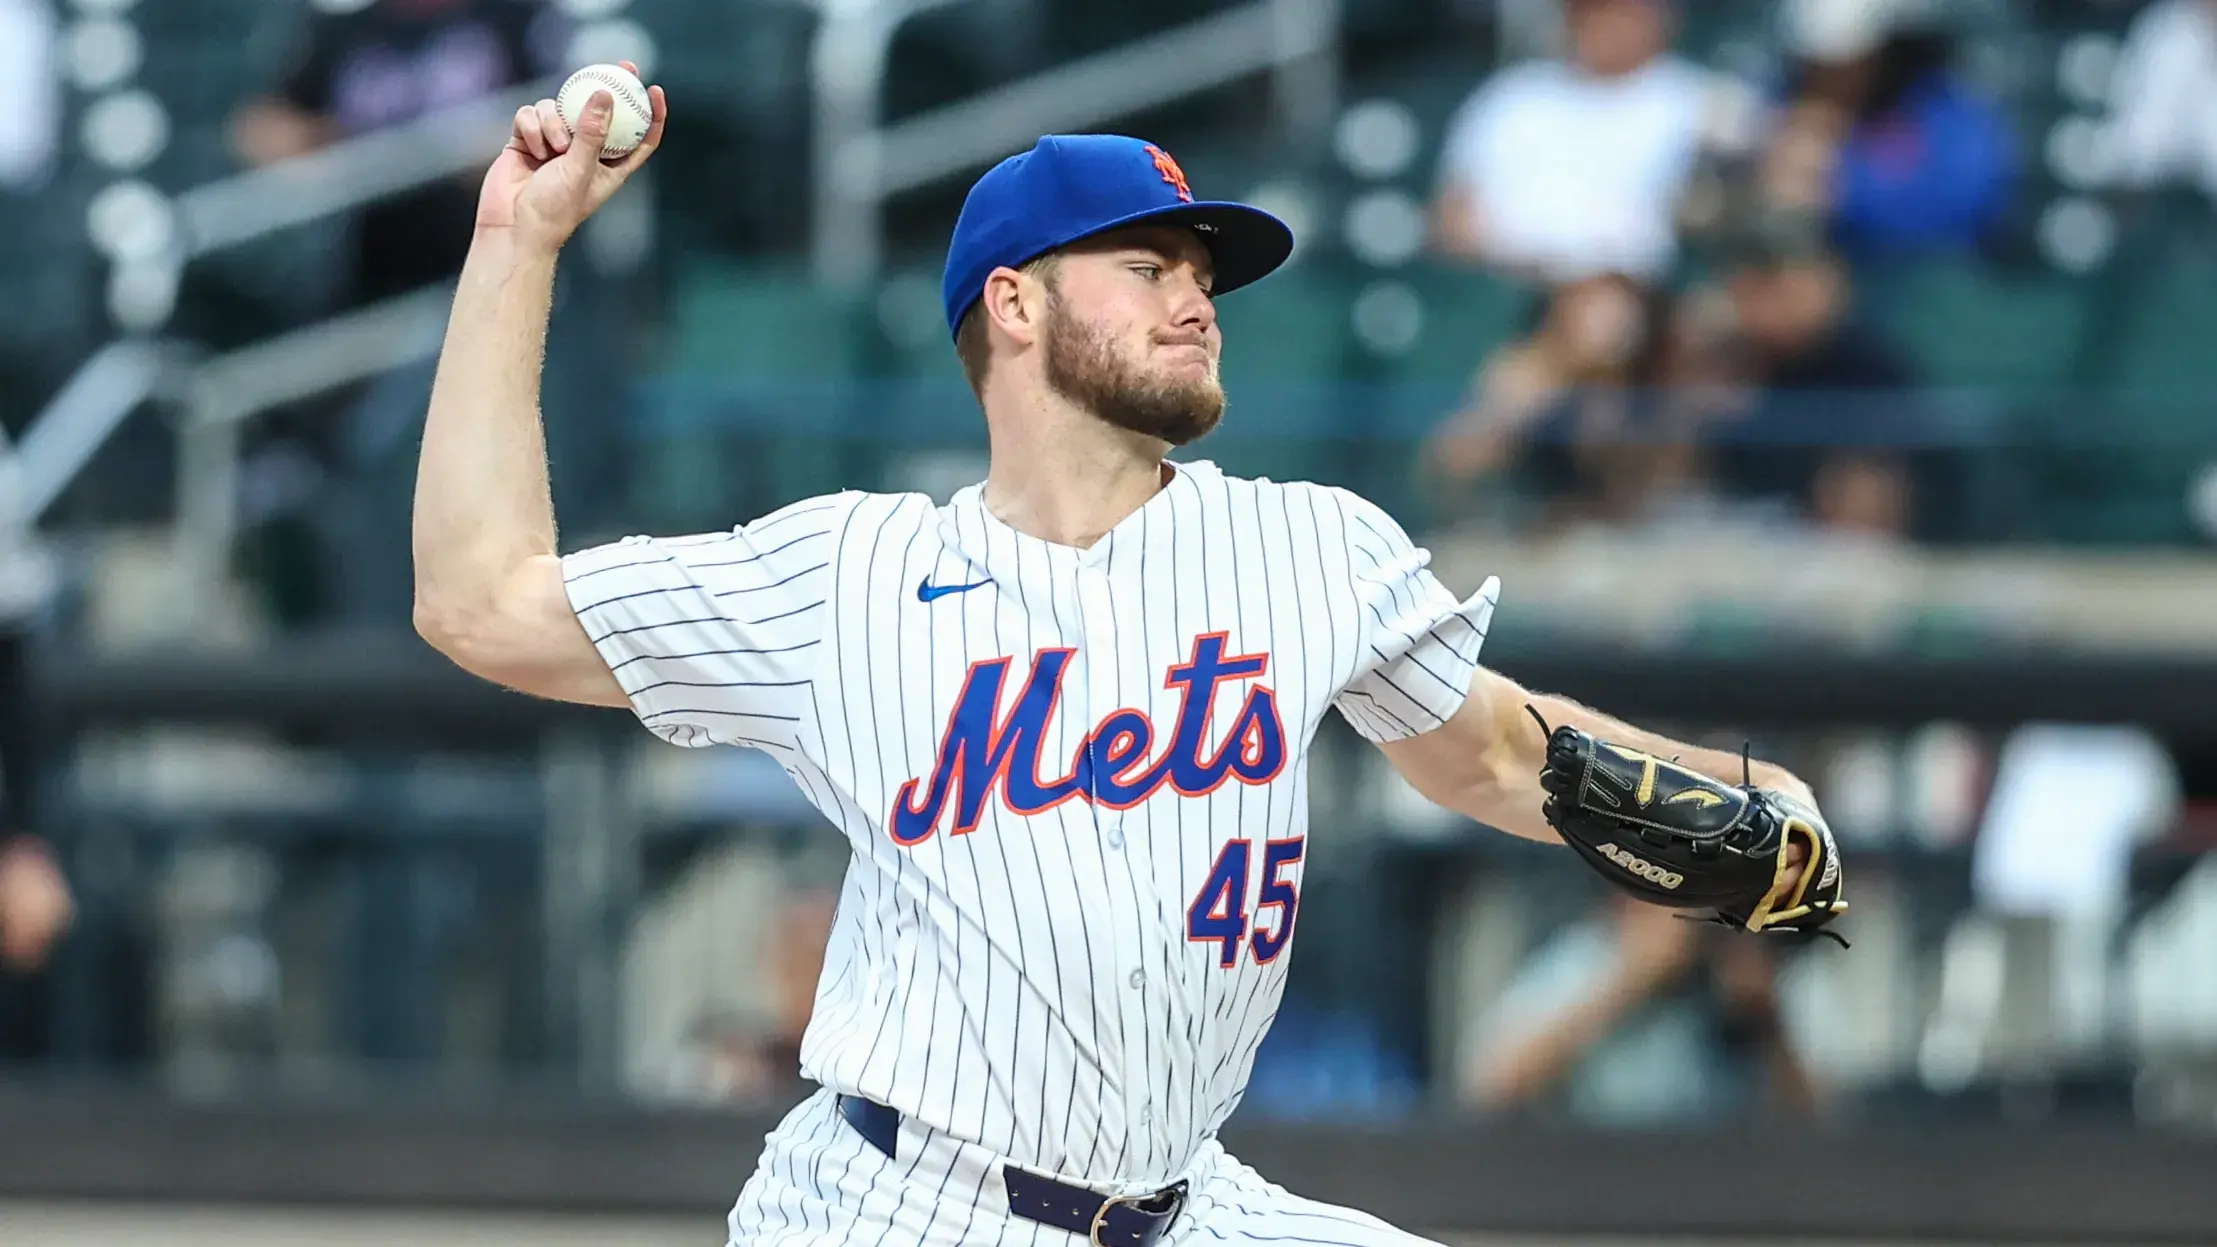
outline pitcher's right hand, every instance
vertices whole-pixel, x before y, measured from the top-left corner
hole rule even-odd
[[[638,148],[619,161],[605,162],[600,158],[614,101],[606,90],[595,92],[584,109],[575,135],[563,121],[551,97],[517,110],[509,142],[484,177],[476,219],[478,230],[513,230],[521,241],[550,252],[559,249],[582,222],[610,198],[651,156],[661,141],[667,118],[667,99],[661,87],[649,87],[653,122]],[[637,69],[626,61],[624,67],[635,74]]]

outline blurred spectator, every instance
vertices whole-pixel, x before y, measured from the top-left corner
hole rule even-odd
[[[1451,121],[1443,144],[1433,218],[1436,246],[1447,255],[1554,283],[1613,272],[1652,282],[1666,274],[1675,255],[1674,208],[1724,91],[1714,76],[1667,53],[1675,23],[1674,5],[1663,0],[1565,0],[1569,59],[1531,62],[1507,69],[1478,88]]]
[[[531,0],[377,0],[346,12],[319,9],[308,19],[296,41],[289,70],[273,93],[250,100],[235,114],[233,147],[250,164],[262,165],[302,155],[330,142],[367,133],[491,95],[553,71],[561,56],[564,31],[560,14]],[[450,278],[458,272],[469,242],[481,169],[369,205],[359,214],[350,277],[354,302],[365,304]]]
[[[2109,132],[2112,176],[2123,186],[2139,189],[2184,182],[2217,197],[2217,0],[2160,0],[2138,15],[2125,39],[2111,78]]]
[[[12,976],[28,976],[43,970],[54,945],[70,924],[73,908],[71,893],[50,848],[43,841],[28,835],[15,835],[0,845],[0,972]]]
[[[1854,261],[1943,250],[1970,251],[1990,244],[2010,211],[2017,178],[2017,137],[2004,106],[1972,87],[1951,66],[1955,42],[1926,0],[1791,0],[1783,12],[1786,48],[1793,61],[1786,86],[1787,100],[1763,175],[1771,205],[1786,209],[1827,205],[1835,241]]]
[[[641,907],[628,938],[624,961],[626,1079],[637,1093],[659,1099],[758,1105],[776,1102],[798,1084],[800,1044],[812,1014],[834,911],[849,856],[845,845],[811,827],[809,838],[782,851],[744,832],[706,849]]]
[[[1503,347],[1480,367],[1469,403],[1435,431],[1423,460],[1440,519],[1451,522],[1478,505],[1498,502],[1503,484],[1538,499],[1538,514],[1524,519],[1544,526],[1581,520],[1623,522],[1638,519],[1695,475],[1690,449],[1700,394],[1677,386],[1683,354],[1675,338],[1670,299],[1623,276],[1608,275],[1565,284],[1550,294],[1536,331]]]
[[[26,194],[37,189],[50,173],[58,142],[61,111],[61,89],[56,61],[55,18],[48,0],[0,0],[0,116],[8,117],[8,124],[0,129],[0,193]]]
[[[39,737],[29,696],[29,646],[18,601],[9,601],[16,577],[11,575],[5,551],[0,549],[0,1061],[25,1061],[46,1055],[51,1043],[51,996],[47,968],[52,951],[73,920],[74,903],[68,883],[48,844],[30,833],[30,792],[35,772],[34,747]]]
[[[1747,1115],[1762,1109],[1806,1115],[1816,1109],[1816,1089],[1780,1024],[1772,948],[1750,937],[1678,918],[1672,911],[1614,895],[1593,914],[1549,938],[1524,961],[1516,976],[1480,1019],[1460,1090],[1466,1102],[1498,1112],[1543,1104],[1593,1124],[1618,1128],[1682,1125]]]
[[[35,198],[52,176],[59,137],[62,95],[57,66],[54,14],[48,0],[0,0],[0,115],[9,119],[0,129],[0,230],[13,234],[36,213],[53,211]],[[0,431],[18,435],[55,383],[57,363],[52,341],[35,332],[25,317],[10,317],[11,324],[0,326]],[[22,245],[11,237],[10,247]]]
[[[1710,459],[1726,492],[1743,499],[1780,499],[1826,528],[1877,535],[1906,536],[1913,523],[1910,469],[1902,446],[1920,440],[1926,431],[1922,405],[1905,393],[1920,382],[1914,365],[1891,341],[1855,315],[1853,281],[1847,265],[1822,242],[1816,219],[1806,214],[1779,213],[1750,224],[1726,249],[1722,284],[1693,291],[1685,299],[1681,332],[1706,375],[1724,378],[1739,398],[1728,411],[1711,409]]]
[[[1824,241],[1814,214],[1772,213],[1711,240],[1721,279],[1669,298],[1621,277],[1598,277],[1557,288],[1536,331],[1503,347],[1480,368],[1470,401],[1433,435],[1422,461],[1440,520],[1453,523],[1513,492],[1535,501],[1517,525],[1650,522],[1700,507],[1709,496],[1782,508],[1829,530],[1887,537],[1908,536],[1917,521],[1910,447],[1927,439],[1929,409],[1911,393],[1920,377],[1905,354],[1855,314],[1852,274]]]
[[[559,8],[529,0],[377,0],[349,12],[317,12],[302,29],[289,71],[274,92],[246,103],[234,118],[233,139],[242,157],[257,165],[287,159],[330,143],[470,102],[552,74],[562,65],[572,24]],[[273,436],[242,468],[254,498],[268,494],[258,557],[272,583],[267,594],[288,625],[329,622],[407,627],[411,577],[406,533],[414,448],[434,368],[428,360],[367,384],[336,433],[318,430],[308,451]],[[558,284],[546,379],[551,470],[566,516],[593,532],[619,480],[623,458],[611,435],[620,417],[619,381],[606,361],[607,311],[591,266],[566,266]],[[351,306],[401,295],[456,276],[471,243],[482,164],[457,176],[368,205],[359,212],[348,268]]]

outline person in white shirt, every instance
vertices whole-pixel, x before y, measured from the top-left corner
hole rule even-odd
[[[2217,198],[2217,0],[2163,0],[2140,13],[2127,34],[2110,81],[2109,103],[2110,175],[2115,185],[2138,190],[2166,184],[2186,184]]]
[[[29,193],[41,186],[50,173],[58,144],[61,121],[61,90],[56,61],[54,14],[47,0],[0,0],[0,107],[9,123],[0,129],[0,193]]]
[[[1675,214],[1705,137],[1735,97],[1716,76],[1668,53],[1676,18],[1669,0],[1564,0],[1569,57],[1514,65],[1483,84],[1453,117],[1443,139],[1433,217],[1437,248],[1449,256],[1555,285],[1608,272],[1650,283],[1664,275],[1676,256]]]

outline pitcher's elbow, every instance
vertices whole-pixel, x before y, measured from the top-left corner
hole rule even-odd
[[[419,592],[413,602],[412,621],[417,635],[434,650],[459,661],[461,653],[466,649],[466,640],[469,630],[468,622],[462,613]]]

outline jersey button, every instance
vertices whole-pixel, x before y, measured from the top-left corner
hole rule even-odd
[[[1144,971],[1135,969],[1130,974],[1127,981],[1130,987],[1136,990],[1144,987],[1146,980]]]
[[[1112,829],[1106,833],[1105,842],[1109,849],[1120,851],[1124,844],[1124,838],[1119,830]]]

